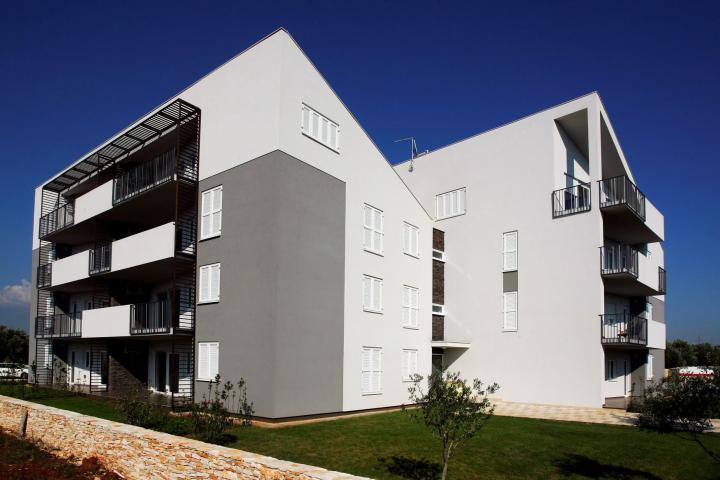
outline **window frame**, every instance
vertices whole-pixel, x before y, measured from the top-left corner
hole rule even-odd
[[[206,304],[217,303],[220,301],[221,285],[221,262],[203,265],[198,267],[198,304]],[[203,289],[202,280],[203,270],[207,270],[209,272],[207,278],[209,283],[207,290],[210,296],[212,293],[212,267],[218,267],[218,274],[217,297],[213,297],[203,298],[202,295]]]
[[[383,348],[379,347],[363,346],[361,352],[361,393],[363,396],[372,395],[381,395],[383,392]],[[373,364],[369,366],[368,370],[365,370],[363,364],[363,357],[366,351],[371,352],[377,352],[378,364],[373,369]],[[363,390],[363,377],[366,372],[372,376],[373,374],[377,375],[376,380],[377,390]],[[372,384],[372,380],[368,383]],[[370,358],[372,358],[371,354]]]
[[[467,187],[461,187],[452,190],[440,193],[435,195],[435,217],[436,221],[447,219],[467,214]],[[445,196],[448,196],[454,193],[458,193],[458,197],[457,202],[458,206],[458,210],[446,215],[441,216],[439,210],[439,201],[442,196],[443,198],[443,207],[445,206]],[[462,202],[461,203],[459,194],[462,191]],[[462,209],[460,209],[460,202],[462,205]],[[443,208],[444,211],[447,209]]]
[[[204,341],[202,342],[198,342],[198,360],[196,380],[199,381],[214,381],[217,374],[219,374],[219,341]],[[215,375],[211,375],[207,378],[201,376],[201,368],[200,368],[202,357],[201,355],[202,351],[202,347],[207,348],[215,346],[216,356],[216,370]],[[210,357],[205,360],[208,362],[208,367],[209,373],[213,373],[209,370],[211,370]],[[209,354],[209,350],[205,353]]]
[[[368,252],[378,255],[383,256],[384,252],[384,211],[367,203],[364,203],[362,210],[363,238],[363,249]],[[366,224],[366,214],[368,210],[371,212],[371,225]],[[371,245],[366,245],[366,231],[370,231],[370,240]],[[375,234],[379,234],[379,249],[376,249],[375,240]],[[377,218],[376,214],[379,214],[380,229],[378,231],[376,223]]]
[[[340,134],[341,132],[339,124],[308,105],[308,104],[302,101],[300,112],[300,121],[301,133],[305,136],[315,141],[336,153],[340,154]],[[322,136],[322,129],[323,121],[327,122],[328,142]],[[319,131],[316,137],[313,125],[313,114],[318,115],[317,127]],[[333,129],[334,126],[335,134],[335,144],[333,145],[330,141],[332,137],[331,132]],[[304,110],[308,110],[308,121],[306,126]]]
[[[419,370],[418,363],[418,349],[407,348],[402,350],[401,359],[401,374],[403,382],[413,382],[413,376],[418,374]],[[413,365],[414,369],[410,367]],[[414,361],[412,360],[414,355]]]
[[[381,278],[366,274],[364,274],[362,284],[362,303],[363,311],[371,313],[379,314],[383,314],[383,279]],[[370,280],[370,297],[372,305],[368,306],[365,305],[365,279]],[[375,308],[374,287],[374,282],[379,282],[379,308]]]
[[[517,332],[519,325],[519,300],[518,291],[511,291],[509,292],[503,292],[503,306],[502,310],[503,314],[502,329],[503,332]],[[515,310],[507,310],[507,305],[506,296],[515,294]],[[514,328],[508,328],[507,315],[509,313],[515,313],[515,324]]]
[[[519,235],[517,230],[511,230],[513,231],[504,232],[502,236],[502,242],[503,272],[511,272],[518,271],[519,267]],[[506,238],[513,235],[514,235],[515,239],[515,250],[506,250]],[[514,267],[510,268],[508,266],[508,255],[515,253],[515,263]]]
[[[420,228],[404,220],[403,225],[402,237],[403,243],[403,253],[411,257],[419,259],[420,257],[420,250],[419,246],[420,236]],[[412,246],[412,241],[408,241],[414,238],[415,252],[406,250],[406,246]],[[409,240],[406,242],[406,238]]]
[[[222,205],[224,200],[223,195],[223,185],[219,185],[205,190],[201,192],[200,212],[201,216],[200,221],[200,241],[221,236],[222,232]],[[211,231],[212,229],[212,217],[215,213],[219,213],[220,219],[220,226],[218,232],[209,233],[205,231],[204,224],[204,218],[209,215],[211,222]],[[204,213],[205,201],[205,194],[209,194],[212,201],[211,209],[208,213]],[[214,191],[220,191],[220,208],[215,209],[214,200],[215,198]]]
[[[420,309],[419,288],[409,285],[403,285],[402,310],[403,308],[403,328],[419,330],[419,319],[420,315],[419,313]],[[407,305],[405,302],[405,297],[406,293],[408,294],[409,302]],[[415,312],[415,321],[413,325],[412,320],[412,313]],[[413,294],[415,295],[416,305],[413,307]],[[405,313],[407,310],[407,323],[405,320]]]

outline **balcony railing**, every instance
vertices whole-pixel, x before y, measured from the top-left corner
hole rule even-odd
[[[553,191],[551,195],[552,210],[553,218],[589,211],[591,208],[591,187],[590,183],[581,183],[574,186]]]
[[[622,204],[626,205],[637,215],[644,221],[646,217],[645,200],[645,196],[627,176],[623,175],[605,179],[599,181],[600,187],[600,208],[604,208]]]
[[[94,248],[89,251],[89,269],[88,271],[89,275],[96,275],[110,271],[111,265],[111,259],[112,243],[110,242],[98,243]]]
[[[614,345],[636,345],[643,346],[647,344],[647,320],[640,316],[636,316],[625,313],[600,315],[601,321],[601,340],[603,344]]]
[[[82,317],[81,312],[73,315],[60,314],[45,316],[40,316],[36,317],[35,334],[35,338],[52,338],[81,337]]]
[[[600,248],[601,262],[601,273],[604,275],[620,274],[627,273],[637,278],[639,274],[638,259],[638,250],[628,245],[607,245]]]
[[[667,282],[667,275],[666,270],[661,267],[658,267],[659,282],[658,285],[658,294],[662,294],[662,295],[666,294]]]
[[[41,217],[39,223],[39,237],[43,238],[56,231],[60,230],[73,224],[74,220],[74,202],[71,202],[58,207]]]
[[[47,263],[47,264],[39,266],[37,270],[37,287],[42,288],[51,286],[52,282],[52,263]]]
[[[170,302],[166,300],[134,304],[130,307],[130,335],[146,334],[169,333],[172,327]]]
[[[113,181],[113,205],[120,203],[153,188],[172,180],[175,172],[176,161],[175,150],[173,149],[158,156],[153,159],[142,163],[116,176]]]

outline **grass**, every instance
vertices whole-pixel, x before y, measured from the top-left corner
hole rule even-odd
[[[720,479],[720,465],[716,464],[694,443],[679,437],[645,432],[632,427],[613,426],[504,417],[494,417],[477,437],[464,446],[451,461],[449,475],[450,479],[556,478],[688,479]],[[414,423],[402,411],[279,428],[233,428],[230,432],[233,441],[227,446],[291,461],[319,466],[334,470],[381,479],[432,478],[439,471],[440,444],[422,425]],[[101,398],[62,394],[52,390],[37,399],[26,399],[47,405],[118,421],[119,416],[110,402]],[[707,443],[712,449],[720,450],[720,435],[707,435]],[[5,394],[0,384],[0,394]]]

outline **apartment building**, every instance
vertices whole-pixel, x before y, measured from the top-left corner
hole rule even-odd
[[[39,186],[35,192],[30,362],[35,364],[37,383],[75,387],[97,394],[120,395],[132,389],[147,389],[176,407],[202,398],[216,374],[231,381],[244,377],[259,417],[280,418],[381,408],[405,403],[411,375],[429,373],[433,365],[500,382],[505,400],[601,406],[610,397],[624,398],[662,369],[664,347],[662,253],[662,217],[637,188],[598,97],[594,94],[439,150],[393,168],[289,34],[279,29],[148,113]]]
[[[513,401],[591,406],[622,405],[628,397],[640,394],[646,383],[663,377],[665,338],[664,296],[666,283],[663,248],[664,218],[638,187],[599,96],[593,93],[439,149],[394,167],[427,210],[435,214],[435,228],[444,231],[444,250],[441,268],[444,276],[444,303],[434,307],[432,356],[446,368],[500,383],[502,398]]]

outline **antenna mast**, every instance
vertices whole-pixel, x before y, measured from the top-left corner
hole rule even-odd
[[[418,155],[417,149],[416,142],[414,137],[408,137],[396,140],[395,139],[395,143],[406,141],[410,141],[411,151],[409,170],[411,173],[414,169],[414,160]]]

